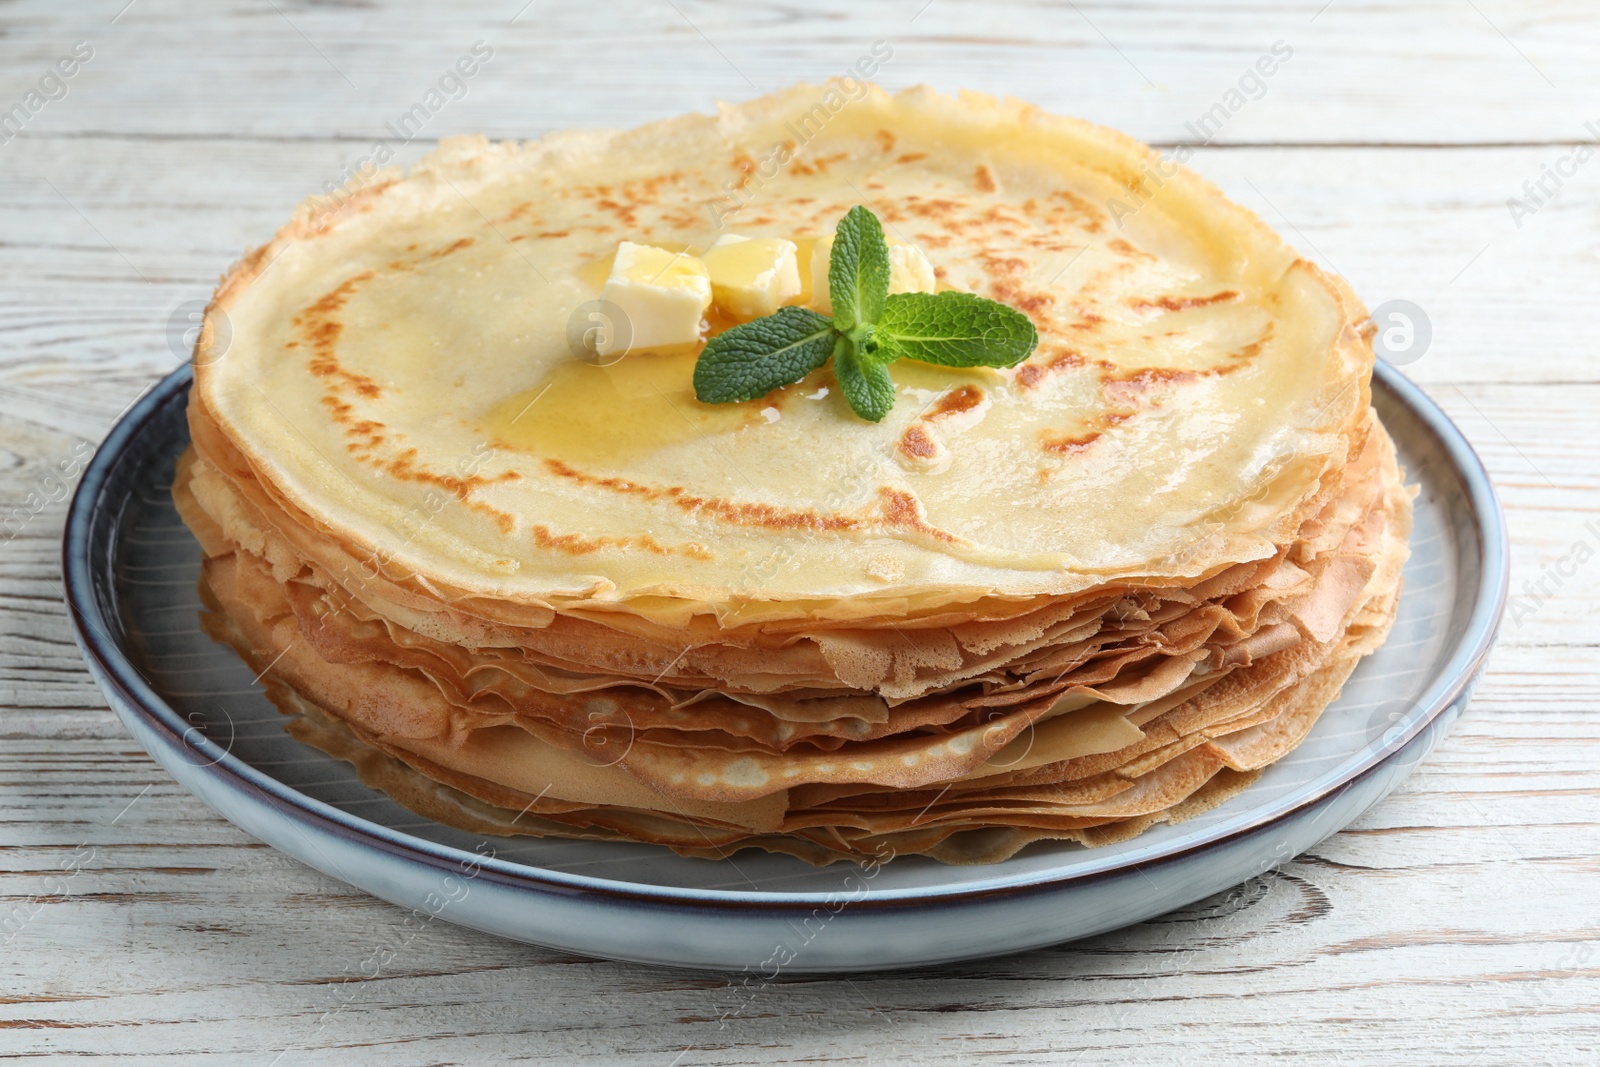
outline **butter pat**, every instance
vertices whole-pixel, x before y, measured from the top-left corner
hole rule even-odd
[[[724,235],[706,252],[703,259],[710,275],[715,303],[730,316],[744,320],[770,315],[796,297],[801,289],[797,260],[797,246],[792,242],[777,238],[750,238],[734,235]]]
[[[890,265],[889,293],[936,292],[937,282],[933,266],[916,246],[886,236]],[[828,279],[831,250],[835,237],[831,234],[817,240],[811,253],[812,306],[823,313],[832,313]]]
[[[624,241],[620,244],[604,290],[604,300],[614,306],[626,320],[615,324],[597,346],[598,355],[684,346],[699,341],[704,316],[711,303],[713,291],[710,274],[700,258],[651,246]]]
[[[923,253],[916,246],[890,239],[887,244],[891,268],[889,293],[925,292],[936,292],[937,281],[933,266]]]

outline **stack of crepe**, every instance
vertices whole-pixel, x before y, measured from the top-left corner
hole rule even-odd
[[[1222,803],[1304,738],[1360,659],[1380,644],[1396,611],[1411,506],[1392,444],[1370,408],[1371,350],[1359,301],[1214,188],[1119,134],[1008,101],[837,86],[796,88],[743,106],[623,132],[568,133],[525,144],[450,141],[407,175],[380,171],[351,198],[315,202],[225,279],[208,315],[230,327],[202,332],[176,499],[205,551],[206,626],[252,663],[299,739],[355,764],[365,781],[426,816],[481,832],[652,842],[707,858],[754,846],[819,862],[916,854],[959,863],[996,862],[1037,841],[1113,842]],[[692,397],[693,352],[636,353],[604,368],[574,356],[567,324],[595,298],[619,240],[699,250],[723,233],[815,239],[862,201],[937,266],[941,285],[1003,300],[1032,317],[1042,342],[1026,363],[1009,370],[892,366],[900,398],[881,424],[854,417],[825,369],[760,401],[710,408]]]

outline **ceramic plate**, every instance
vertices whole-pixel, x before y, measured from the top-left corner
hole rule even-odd
[[[110,704],[137,740],[179,781],[240,828],[317,869],[405,908],[507,937],[600,957],[772,974],[911,966],[1022,950],[1111,930],[1192,903],[1279,865],[1336,831],[1395,788],[1460,714],[1481,672],[1504,604],[1507,566],[1502,517],[1481,463],[1440,409],[1392,368],[1378,364],[1373,400],[1420,492],[1400,614],[1386,645],[1362,663],[1305,742],[1230,802],[1180,825],[1158,827],[1116,847],[1037,844],[1001,865],[962,868],[910,856],[879,866],[814,868],[791,858],[746,851],[719,862],[681,858],[661,846],[476,837],[422,819],[360,783],[350,766],[292,741],[246,665],[197,629],[199,547],[176,515],[169,494],[175,458],[188,442],[183,412],[191,377],[187,366],[167,378],[133,407],[102,444],[76,492],[65,533],[65,574],[77,639]]]

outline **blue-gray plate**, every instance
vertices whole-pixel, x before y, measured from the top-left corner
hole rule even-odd
[[[1463,436],[1422,392],[1382,362],[1374,379],[1374,402],[1420,492],[1400,614],[1386,645],[1362,663],[1305,742],[1234,799],[1194,819],[1105,848],[1039,843],[992,867],[950,867],[916,856],[877,866],[814,868],[797,860],[748,850],[722,862],[682,858],[659,846],[475,836],[427,821],[360,783],[352,767],[292,741],[246,665],[197,629],[199,547],[176,515],[168,492],[176,457],[188,441],[183,412],[190,382],[188,367],[166,378],[127,413],[99,448],[74,497],[63,544],[66,585],[78,642],[111,706],[137,740],[180,782],[238,827],[319,870],[419,914],[546,946],[614,959],[772,974],[905,967],[1022,950],[1112,930],[1194,902],[1280,865],[1344,826],[1396,787],[1461,713],[1484,666],[1506,598],[1507,552],[1502,518],[1489,479]]]

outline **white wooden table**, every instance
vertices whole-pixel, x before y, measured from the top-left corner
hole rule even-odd
[[[0,110],[23,105],[21,133],[0,145],[0,1054],[253,1064],[898,1062],[1495,1064],[1600,1062],[1600,206],[1600,164],[1577,147],[1600,136],[1600,11],[1585,0],[1189,4],[954,0],[743,5],[702,0],[496,0],[477,4],[20,0],[0,6]],[[1170,146],[1279,40],[1293,54],[1235,111],[1191,163],[1355,285],[1369,303],[1408,298],[1431,319],[1432,346],[1408,369],[1459,422],[1496,476],[1514,539],[1513,611],[1477,699],[1453,734],[1395,796],[1294,864],[1190,910],[1068,947],[915,973],[778,981],[750,1011],[718,1023],[737,993],[720,977],[585,960],[434,923],[411,937],[402,912],[278,855],[202,807],[133,744],[103,704],[70,639],[56,561],[70,467],[144,387],[176,365],[169,320],[247,246],[265,239],[303,196],[339,179],[478,40],[494,56],[398,153],[409,162],[441,135],[475,131],[521,138],[568,126],[625,126],[843,71],[880,39],[894,48],[880,81],[1008,93]],[[92,55],[58,83],[47,75],[81,40]],[[343,980],[383,948],[393,957],[374,980]]]

